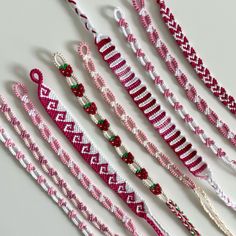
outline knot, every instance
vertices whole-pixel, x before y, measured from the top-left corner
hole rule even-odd
[[[214,144],[214,142],[211,138],[207,138],[206,141],[206,146],[209,147]]]
[[[218,148],[217,151],[217,155],[220,159],[221,158],[227,154],[220,148]]]
[[[30,136],[26,130],[22,130],[20,136],[22,139],[28,139]]]
[[[169,89],[167,89],[164,91],[164,95],[165,97],[169,97],[173,96],[172,91],[171,93]]]
[[[49,196],[52,196],[56,194],[56,191],[51,187],[47,189],[49,190],[47,192]]]
[[[140,49],[137,49],[136,54],[137,57],[143,57],[144,55],[144,54],[142,50],[143,49],[138,48]]]
[[[4,144],[5,144],[5,147],[8,148],[14,147],[15,145],[11,139],[7,139]]]
[[[145,66],[145,70],[148,71],[153,72],[154,68],[154,66],[150,63],[152,62],[147,62]]]
[[[4,113],[11,111],[10,110],[10,109],[7,104],[6,105],[5,103],[0,106],[0,111]]]
[[[27,165],[26,168],[27,172],[30,172],[35,170],[35,167],[31,164],[33,163],[31,163]]]
[[[21,123],[20,122],[19,119],[18,121],[16,117],[11,117],[10,123],[12,124],[10,125],[17,126]]]
[[[127,39],[129,43],[133,43],[136,42],[136,39],[133,34],[128,34]]]
[[[19,150],[16,154],[16,159],[19,161],[23,159],[24,158],[24,154],[20,151]]]
[[[195,127],[195,129],[194,133],[198,135],[205,133],[204,132],[199,126],[197,127]]]
[[[119,25],[120,26],[126,28],[128,27],[128,24],[124,18],[121,18],[118,23]]]
[[[186,114],[184,118],[185,122],[187,122],[188,123],[193,121],[193,118],[188,114]]]
[[[174,109],[177,111],[182,109],[183,107],[179,102],[175,102],[174,105]]]

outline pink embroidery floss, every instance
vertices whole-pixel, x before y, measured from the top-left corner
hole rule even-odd
[[[221,86],[217,80],[212,74],[209,69],[205,66],[203,61],[198,55],[196,51],[187,38],[184,33],[181,26],[177,23],[174,16],[171,12],[170,8],[167,7],[164,0],[156,0],[160,8],[160,13],[163,19],[164,23],[165,23],[180,49],[182,50],[183,54],[189,63],[197,74],[200,80],[204,83],[206,87],[233,115],[236,115],[236,105],[235,98],[228,93],[225,88]],[[142,2],[145,0],[139,0]]]
[[[96,200],[101,203],[103,207],[116,217],[133,236],[137,236],[139,235],[136,230],[136,228],[134,224],[127,214],[125,214],[123,210],[114,204],[113,204],[111,199],[110,199],[96,186],[93,183],[81,170],[78,165],[72,159],[68,153],[63,149],[61,144],[58,140],[53,134],[44,120],[30,99],[26,88],[23,84],[19,83],[15,83],[13,86],[13,91],[16,97],[20,99],[23,108],[29,116],[32,122],[38,129],[40,133],[44,140],[46,140],[52,149],[56,154],[58,156],[61,163],[66,166],[71,173],[86,191]]]
[[[145,149],[150,155],[158,161],[161,166],[168,170],[170,174],[179,179],[188,189],[193,190],[193,192],[199,200],[204,210],[218,227],[228,236],[232,236],[232,234],[219,217],[216,213],[215,209],[213,208],[209,199],[205,192],[192,181],[189,177],[182,173],[182,171],[167,157],[162,153],[158,149],[155,144],[150,141],[144,131],[143,131],[137,126],[135,122],[128,114],[122,106],[117,101],[116,96],[112,92],[107,86],[103,78],[97,71],[93,60],[91,56],[90,48],[86,43],[82,42],[79,46],[78,51],[79,54],[82,58],[84,63],[84,67],[89,74],[96,87],[100,92],[105,101],[112,109],[115,114],[128,131],[131,132],[136,139]]]
[[[181,70],[175,57],[170,53],[168,48],[166,44],[161,40],[159,33],[156,27],[153,25],[151,17],[145,7],[145,1],[140,2],[139,0],[132,0],[132,4],[139,16],[142,26],[145,30],[151,43],[152,43],[156,50],[157,54],[165,63],[168,69],[173,75],[178,83],[180,87],[182,87],[189,101],[190,101],[195,105],[199,112],[200,112],[207,118],[208,122],[216,128],[223,136],[225,138],[231,142],[236,147],[236,135],[225,122],[220,119],[219,116],[199,94],[196,88],[190,82],[186,74]],[[198,133],[201,132],[199,129]]]
[[[163,236],[168,234],[160,225],[150,212],[145,203],[131,187],[126,181],[124,181],[99,152],[95,146],[90,140],[84,132],[79,125],[69,113],[63,106],[57,96],[52,92],[50,88],[46,86],[43,82],[43,76],[41,72],[37,69],[33,69],[30,74],[31,80],[37,84],[38,88],[38,97],[43,107],[50,117],[55,123],[65,136],[71,143],[75,149],[80,155],[101,178],[128,206],[136,215],[143,219],[153,228],[157,235]]]
[[[16,159],[21,165],[30,175],[36,182],[48,195],[58,206],[58,207],[62,209],[69,219],[77,228],[83,235],[88,236],[94,236],[91,232],[87,227],[87,226],[82,220],[76,212],[76,210],[69,205],[67,201],[63,198],[61,194],[57,192],[57,190],[50,184],[36,167],[30,161],[24,154],[15,144],[9,136],[1,126],[0,129],[0,140],[9,151]]]

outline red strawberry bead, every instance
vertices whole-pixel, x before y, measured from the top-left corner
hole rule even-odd
[[[143,168],[136,171],[136,176],[142,180],[149,178],[148,177],[148,173],[145,168]]]
[[[155,195],[160,195],[162,193],[162,189],[160,185],[158,184],[154,184],[154,185],[150,187],[150,191]]]
[[[71,77],[71,76],[73,72],[72,67],[70,65],[66,64],[65,64],[61,66],[60,65],[59,69],[62,75],[66,77]]]
[[[132,153],[128,152],[129,153],[125,153],[122,157],[122,159],[125,163],[129,164],[132,164],[134,160],[134,155],[133,157]]]
[[[76,97],[83,97],[83,95],[85,91],[84,86],[81,84],[75,84],[77,85],[72,85],[71,88],[71,90]]]
[[[97,126],[103,131],[107,131],[108,130],[110,125],[108,121],[105,119],[106,120],[102,120],[98,121],[98,122]]]
[[[110,142],[112,146],[117,147],[119,147],[121,144],[121,140],[119,136],[114,136],[110,138]]]
[[[84,107],[84,108],[87,113],[91,115],[95,115],[97,111],[97,109],[96,104],[92,102],[92,103],[85,104]]]

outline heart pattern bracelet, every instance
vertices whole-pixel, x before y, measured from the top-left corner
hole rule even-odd
[[[170,33],[175,40],[178,46],[182,51],[185,57],[197,74],[200,80],[204,83],[206,87],[233,115],[236,115],[236,103],[235,98],[228,93],[225,88],[221,86],[217,80],[212,74],[209,69],[205,66],[203,61],[198,55],[196,51],[187,38],[184,33],[181,26],[177,23],[173,14],[170,9],[166,5],[164,0],[156,0],[160,8],[160,13],[162,18],[164,22],[168,28]],[[144,0],[139,0],[140,2],[144,2]]]
[[[34,166],[32,162],[25,155],[16,145],[10,137],[2,127],[0,127],[0,140],[4,145],[20,164],[23,167],[42,189],[42,190],[46,192],[51,199],[57,204],[59,208],[61,208],[68,217],[69,219],[83,235],[88,236],[93,236],[93,235],[86,225],[77,213],[75,209],[71,207],[68,203],[62,196],[47,180],[41,173],[36,166]]]
[[[168,170],[171,175],[179,179],[188,189],[193,190],[193,192],[199,200],[202,206],[205,211],[217,226],[221,229],[224,234],[228,236],[232,236],[232,234],[219,217],[216,212],[214,208],[213,208],[209,199],[205,192],[192,181],[189,177],[182,173],[182,172],[169,158],[159,151],[157,146],[148,139],[146,133],[137,126],[135,122],[128,114],[122,106],[118,103],[115,95],[111,90],[106,84],[103,78],[97,71],[93,60],[91,56],[91,52],[89,47],[87,43],[81,42],[78,48],[78,52],[83,61],[84,67],[89,74],[96,87],[100,92],[106,103],[110,106],[112,110],[127,130],[132,133],[135,138],[138,142],[153,158],[157,159],[158,163],[167,170]]]
[[[155,67],[147,57],[145,53],[141,48],[136,37],[132,32],[127,21],[126,20],[123,13],[120,9],[115,9],[114,16],[119,25],[122,30],[122,32],[135,55],[137,59],[147,72],[150,78],[154,83],[159,92],[163,95],[167,102],[171,105],[173,109],[176,113],[189,127],[194,134],[198,136],[201,141],[205,144],[207,148],[211,150],[216,156],[218,158],[224,162],[228,166],[236,172],[236,161],[230,158],[222,148],[218,147],[215,141],[205,133],[203,129],[197,124],[195,120],[186,110],[181,102],[178,101],[173,92],[167,85],[164,80],[161,79],[156,70]]]
[[[27,91],[26,86],[21,83],[13,83],[13,92],[15,96],[19,99],[23,108],[26,112],[34,125],[36,126],[40,133],[42,138],[49,144],[51,148],[59,158],[59,160],[71,173],[79,182],[84,189],[96,200],[101,203],[104,208],[106,209],[118,219],[130,233],[131,235],[135,236],[139,235],[133,222],[129,216],[119,207],[113,204],[112,200],[107,197],[98,187],[94,185],[90,179],[82,172],[77,163],[75,163],[67,152],[63,149],[61,144],[58,140],[52,133],[52,132],[30,99]],[[89,216],[98,226],[102,231],[107,230],[104,226],[97,223],[97,219]]]
[[[85,111],[89,115],[91,119],[102,132],[104,136],[115,149],[122,161],[123,161],[127,164],[129,168],[143,183],[154,195],[167,205],[171,212],[179,219],[180,219],[182,224],[189,230],[192,235],[200,235],[184,214],[174,202],[166,196],[161,187],[159,183],[155,183],[150,177],[148,171],[139,164],[135,159],[134,155],[129,151],[127,149],[122,142],[121,138],[116,134],[112,131],[111,126],[108,120],[103,118],[99,113],[96,104],[89,99],[85,92],[85,88],[83,84],[79,82],[79,80],[74,73],[71,65],[67,63],[66,59],[59,52],[54,55],[54,62],[55,66],[59,69],[60,73],[65,77],[67,82],[70,87],[72,92],[81,106],[82,106]]]
[[[53,91],[43,83],[44,78],[40,70],[34,68],[30,73],[30,77],[33,82],[37,84],[38,88],[38,96],[39,100],[47,113],[68,140],[79,154],[100,177],[108,186],[112,190],[117,194],[138,217],[142,218],[151,226],[158,236],[162,236],[169,235],[161,226],[155,218],[150,212],[148,208],[145,203],[127,182],[123,180],[110,164],[108,163],[95,146],[90,140],[75,120],[64,107],[61,102]],[[87,105],[85,109],[92,111],[95,108],[94,105],[90,106]],[[114,139],[110,142],[116,143],[118,139]]]
[[[36,143],[32,138],[29,132],[26,130],[5,100],[1,95],[0,97],[0,111],[5,117],[9,124],[14,128],[16,132],[24,142],[26,146],[32,154],[36,161],[38,162],[42,169],[48,176],[52,181],[61,191],[68,200],[74,205],[75,209],[79,211],[87,221],[91,222],[95,227],[105,235],[110,236],[119,236],[116,234],[112,233],[108,226],[101,222],[88,208],[79,198],[79,196],[74,192],[66,181],[62,178],[60,173],[55,169],[52,166],[49,161],[42,152]]]
[[[157,101],[147,89],[145,85],[135,74],[122,56],[117,50],[111,39],[107,36],[97,33],[87,17],[80,9],[76,1],[67,0],[70,6],[79,18],[85,29],[93,35],[95,44],[97,47],[99,52],[103,59],[108,65],[112,72],[121,83],[136,105],[148,120],[163,139],[167,143],[177,156],[194,176],[206,181],[212,188],[220,199],[225,203],[225,205],[236,211],[236,203],[232,201],[230,197],[226,195],[214,178],[211,171],[203,159],[186,139],[172,122],[170,117],[168,117],[166,113],[157,102]]]
[[[176,59],[170,52],[166,44],[161,40],[160,35],[156,27],[153,25],[151,17],[145,7],[145,1],[140,2],[140,0],[132,0],[132,4],[139,16],[142,26],[145,30],[151,43],[152,43],[156,50],[157,55],[163,60],[166,65],[168,69],[173,75],[178,83],[180,87],[182,87],[186,95],[187,99],[193,103],[199,111],[204,115],[211,125],[215,127],[226,140],[230,141],[231,144],[236,147],[236,134],[231,129],[219,116],[199,94],[196,88],[190,82],[186,74],[181,70],[179,65]],[[202,130],[200,130],[196,133],[202,134]],[[138,55],[142,56],[141,54]]]

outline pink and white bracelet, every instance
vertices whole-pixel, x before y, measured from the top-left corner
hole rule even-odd
[[[220,102],[234,115],[236,115],[236,103],[235,98],[228,93],[225,88],[221,86],[217,80],[212,74],[209,69],[205,66],[203,60],[198,56],[196,51],[190,43],[188,39],[185,35],[180,25],[176,21],[174,16],[171,11],[166,5],[164,0],[157,0],[157,4],[159,4],[160,12],[164,22],[167,26],[171,34],[174,38],[178,46],[182,50],[183,54],[197,74],[198,76],[203,82],[208,90],[216,97],[217,97]],[[142,2],[145,0],[138,0]]]
[[[95,146],[90,140],[75,120],[64,107],[53,91],[43,83],[44,78],[41,72],[37,69],[33,69],[30,73],[30,77],[33,82],[37,84],[38,88],[38,96],[39,100],[47,113],[64,135],[70,142],[75,149],[80,155],[100,177],[127,205],[138,217],[142,218],[151,226],[158,236],[164,236],[168,234],[160,225],[151,213],[145,203],[127,182],[120,177],[118,173],[114,169],[105,159],[99,152]]]
[[[206,117],[210,124],[214,126],[223,136],[224,138],[228,140],[236,147],[236,135],[226,123],[220,119],[218,115],[199,94],[195,87],[190,83],[186,74],[181,70],[175,57],[170,53],[166,44],[162,41],[158,32],[157,28],[155,28],[152,22],[151,16],[145,8],[145,2],[138,0],[132,0],[132,3],[140,18],[141,24],[147,33],[150,41],[153,45],[155,47],[156,51],[159,56],[165,63],[168,69],[174,76],[179,85],[183,88],[188,100],[192,102],[201,113]],[[203,132],[200,129],[198,132],[199,133]]]
[[[67,182],[63,179],[58,171],[54,169],[48,160],[42,152],[36,143],[31,137],[31,136],[23,126],[17,117],[13,112],[1,95],[0,98],[0,112],[3,113],[10,125],[14,128],[16,132],[24,142],[25,144],[36,160],[40,165],[42,169],[58,187],[67,199],[74,205],[75,209],[79,211],[87,221],[91,222],[95,227],[105,235],[112,236],[117,236],[117,234],[112,233],[108,226],[101,222],[88,208],[79,198],[77,194],[73,191]]]
[[[124,145],[120,137],[112,131],[111,126],[108,120],[103,118],[99,112],[95,103],[90,100],[86,94],[84,85],[80,83],[78,77],[74,74],[73,69],[70,64],[69,65],[61,53],[56,53],[53,58],[55,66],[59,69],[60,73],[66,78],[67,83],[71,89],[72,92],[83,109],[89,116],[90,118],[102,132],[106,140],[113,146],[121,160],[125,162],[131,171],[137,178],[141,180],[144,185],[149,189],[152,194],[163,202],[168,208],[181,222],[186,228],[190,231],[191,235],[200,235],[193,225],[192,225],[188,219],[173,200],[169,199],[163,190],[159,183],[154,182],[149,175],[148,171],[139,164],[135,159],[133,155]]]
[[[94,236],[91,232],[87,227],[87,226],[76,212],[76,210],[69,205],[67,201],[63,198],[61,194],[57,192],[57,191],[46,179],[36,167],[30,161],[24,154],[15,144],[9,136],[1,126],[0,128],[0,140],[9,151],[16,159],[21,165],[31,176],[36,182],[48,195],[58,206],[60,208],[63,210],[69,219],[77,228],[83,235],[88,236]]]
[[[222,148],[218,147],[215,141],[205,133],[203,129],[197,123],[194,119],[186,110],[181,102],[178,101],[173,92],[167,85],[164,80],[161,79],[156,70],[155,67],[147,57],[144,52],[141,48],[136,37],[132,32],[127,21],[126,20],[121,10],[117,9],[114,12],[114,16],[119,25],[122,30],[122,32],[135,55],[137,59],[144,68],[148,74],[150,78],[154,83],[159,92],[163,95],[167,102],[171,105],[173,109],[176,113],[189,127],[194,134],[198,136],[201,141],[205,144],[207,148],[211,150],[216,156],[218,158],[224,162],[224,163],[235,171],[236,171],[236,160],[230,159],[226,153]],[[167,57],[166,61],[170,60]],[[151,31],[149,27],[149,33]]]
[[[202,206],[205,211],[218,227],[223,231],[226,236],[232,236],[232,234],[227,228],[216,213],[215,209],[213,208],[209,199],[205,192],[199,187],[174,164],[169,158],[159,151],[157,146],[150,141],[144,131],[143,131],[137,126],[135,122],[128,114],[122,106],[118,103],[116,98],[114,94],[107,86],[104,80],[101,75],[97,71],[95,65],[92,58],[89,46],[85,43],[80,43],[78,50],[79,55],[82,57],[86,71],[90,74],[90,76],[96,87],[100,92],[105,101],[112,109],[112,110],[119,119],[126,129],[133,134],[135,138],[145,149],[152,157],[156,159],[161,166],[168,170],[170,174],[177,178],[188,188],[193,191],[196,196],[199,200]]]
[[[183,163],[194,176],[200,178],[208,183],[213,189],[219,198],[229,207],[236,211],[236,203],[231,200],[223,191],[214,179],[210,170],[202,157],[197,154],[197,152],[176,127],[166,113],[157,102],[156,100],[148,90],[144,83],[135,75],[130,66],[128,66],[126,60],[122,58],[121,53],[119,53],[109,37],[104,35],[98,34],[94,29],[85,14],[80,10],[76,1],[66,0],[77,15],[85,27],[94,37],[95,43],[103,59],[108,65],[113,73],[119,80],[126,90],[136,105],[163,139],[176,154]]]
[[[139,235],[136,230],[134,224],[128,215],[120,208],[112,203],[112,200],[107,197],[102,191],[95,186],[92,182],[81,170],[78,165],[74,162],[70,156],[62,147],[62,146],[55,136],[54,136],[46,123],[30,99],[26,88],[23,84],[19,83],[15,83],[13,86],[13,91],[15,95],[19,98],[24,109],[29,116],[32,122],[38,129],[40,133],[44,140],[46,140],[52,149],[56,154],[59,158],[60,162],[66,166],[71,173],[79,182],[86,191],[88,191],[91,196],[96,200],[101,203],[103,207],[116,217],[133,236],[137,236]]]

